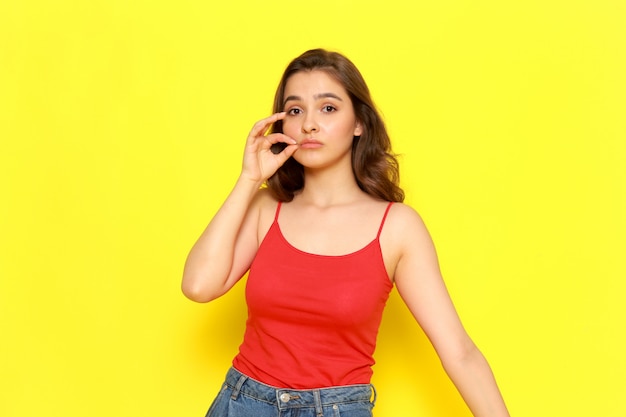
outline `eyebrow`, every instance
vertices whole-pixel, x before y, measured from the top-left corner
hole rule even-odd
[[[317,94],[312,97],[316,100],[318,100],[324,98],[332,98],[343,102],[342,98],[337,95],[333,93],[327,92],[329,93],[323,93]],[[286,98],[283,103],[284,107],[288,101],[301,101],[303,97],[292,95]]]

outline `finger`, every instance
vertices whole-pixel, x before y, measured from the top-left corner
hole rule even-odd
[[[278,158],[281,163],[281,165],[285,163],[297,150],[298,146],[294,144],[290,145],[286,145],[286,147],[280,152],[276,153],[276,157]]]
[[[274,144],[280,142],[282,142],[288,144],[295,144],[297,143],[295,139],[294,139],[289,136],[282,133],[273,133],[266,136],[265,137],[266,141],[270,143],[270,144]]]
[[[284,118],[286,116],[286,112],[279,112],[281,113],[276,113],[255,123],[255,124],[250,132],[250,136],[257,137],[265,134],[265,133],[273,123]]]
[[[269,146],[270,151],[274,154],[278,154],[282,152],[288,145],[295,145],[298,143],[294,139],[284,134],[277,133],[266,136],[266,146]]]

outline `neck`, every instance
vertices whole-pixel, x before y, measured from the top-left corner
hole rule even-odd
[[[350,165],[347,169],[345,167],[337,166],[320,170],[305,169],[305,183],[304,187],[298,196],[301,201],[321,207],[325,207],[349,203],[366,195],[358,186]]]

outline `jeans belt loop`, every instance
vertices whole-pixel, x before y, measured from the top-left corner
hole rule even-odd
[[[231,400],[236,400],[238,396],[242,386],[248,378],[246,375],[241,375],[238,380],[235,386],[231,395]]]
[[[317,417],[323,417],[323,408],[321,398],[320,391],[321,390],[317,389],[313,391],[316,413]]]

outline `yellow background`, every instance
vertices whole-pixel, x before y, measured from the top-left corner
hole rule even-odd
[[[186,253],[225,196],[238,174],[243,141],[252,124],[269,113],[275,86],[287,62],[306,49],[322,46],[346,53],[362,71],[387,122],[400,159],[407,201],[422,213],[436,242],[446,280],[464,323],[492,366],[513,416],[622,416],[626,415],[625,305],[626,285],[626,5],[622,0],[498,1],[494,0],[289,2],[243,1],[0,0],[0,415],[4,417],[59,416],[203,416],[239,344],[246,314],[241,284],[223,298],[204,306],[185,300],[178,287]],[[394,291],[381,328],[374,381],[379,392],[376,416],[470,416],[425,338]]]

